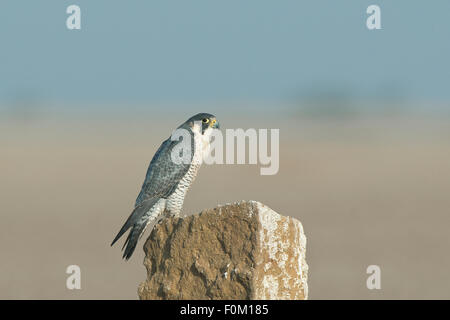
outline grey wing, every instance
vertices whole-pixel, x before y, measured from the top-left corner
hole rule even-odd
[[[183,140],[177,141],[172,141],[170,138],[164,141],[157,151],[149,165],[143,185],[139,194],[136,200],[135,206],[137,206],[145,200],[147,199],[156,197],[161,198],[166,198],[175,190],[178,184],[187,172],[189,170],[195,150],[195,144],[191,131],[191,143],[190,162],[178,164],[172,161],[171,155],[173,150]]]
[[[126,246],[124,254],[124,258],[129,259],[133,253],[140,235],[142,234],[149,219],[147,215],[158,202],[159,198],[165,198],[169,196],[177,186],[180,181],[189,169],[190,163],[184,163],[178,164],[172,161],[171,154],[175,146],[182,141],[172,141],[170,138],[164,141],[154,156],[150,164],[140,193],[136,201],[135,208],[111,244],[112,246],[127,230],[132,228],[125,242],[124,246]],[[194,140],[191,134],[191,153],[190,157],[191,161],[195,150]]]

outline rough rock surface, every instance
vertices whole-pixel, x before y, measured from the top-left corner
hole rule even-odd
[[[253,201],[243,201],[238,203],[225,205],[183,218],[169,218],[156,225],[152,231],[144,246],[145,255],[144,264],[147,269],[147,280],[140,284],[138,294],[141,299],[307,299],[308,292],[307,281],[308,267],[305,260],[306,240],[301,222],[293,218],[281,216],[263,204]]]

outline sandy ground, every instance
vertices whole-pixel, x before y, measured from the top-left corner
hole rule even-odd
[[[274,176],[261,176],[256,165],[220,165],[203,167],[185,202],[184,212],[191,213],[220,204],[242,200],[259,200],[281,214],[297,217],[303,223],[308,239],[308,254],[310,299],[389,299],[402,298],[411,299],[450,298],[450,129],[448,118],[393,117],[386,118],[326,120],[298,119],[223,119],[222,127],[280,128],[280,172]],[[142,240],[130,262],[121,261],[120,245],[110,248],[111,241],[129,214],[141,185],[149,161],[161,142],[182,119],[106,118],[97,115],[89,118],[77,116],[21,121],[1,120],[0,203],[0,299],[41,299],[137,299],[137,285],[147,277],[143,262]],[[80,265],[82,274],[82,290],[66,290],[66,267],[73,264]],[[369,291],[366,287],[366,267],[373,264],[381,266],[382,289]]]

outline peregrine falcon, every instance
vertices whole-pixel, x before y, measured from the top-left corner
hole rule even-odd
[[[111,246],[129,229],[131,229],[123,246],[124,250],[123,258],[128,260],[134,252],[137,243],[148,225],[154,222],[159,218],[169,216],[178,216],[181,211],[186,193],[196,176],[204,156],[208,153],[212,131],[219,128],[219,123],[212,114],[200,113],[190,118],[177,128],[186,130],[191,140],[191,151],[187,161],[178,162],[173,160],[172,153],[184,140],[174,140],[170,137],[161,144],[150,163],[140,192],[136,200],[134,209],[113,241]]]

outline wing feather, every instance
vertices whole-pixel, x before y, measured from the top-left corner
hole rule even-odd
[[[185,164],[185,163],[178,164],[172,161],[171,154],[173,150],[183,140],[176,141],[169,139],[165,140],[158,149],[149,165],[141,190],[136,200],[135,206],[137,206],[146,199],[155,197],[164,198],[168,197],[176,188],[181,179],[182,179],[189,169],[195,150],[195,146],[193,134],[190,129],[189,131],[191,139],[191,148],[190,163]]]

